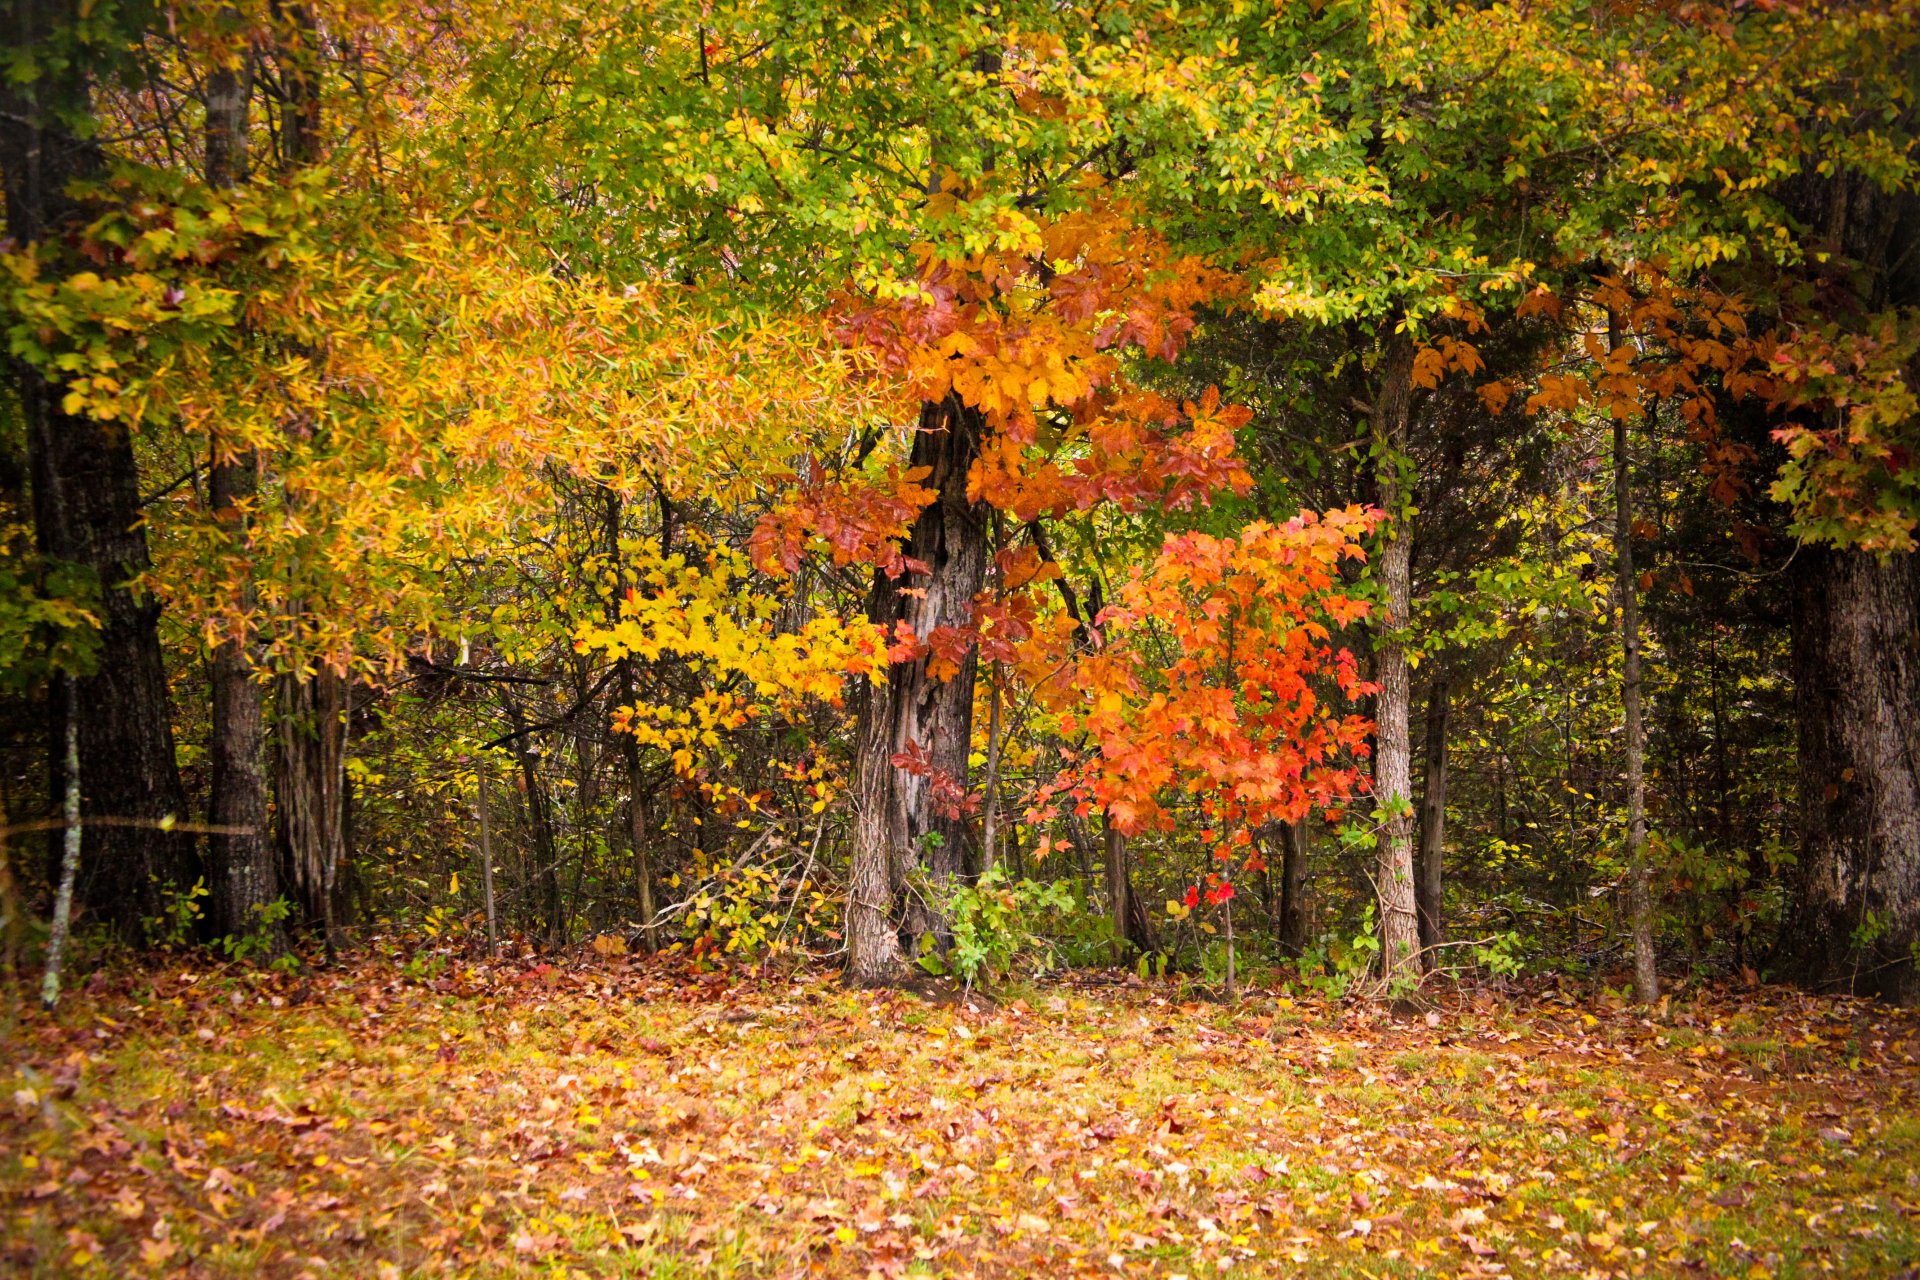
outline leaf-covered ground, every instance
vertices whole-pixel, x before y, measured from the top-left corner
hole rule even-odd
[[[51,1021],[32,1015],[12,1027],[0,1106],[0,1272],[27,1275],[389,1276],[402,1275],[1337,1275],[1902,1275],[1920,1263],[1920,1020],[1874,1004],[1815,1000],[1777,989],[1681,994],[1652,1017],[1586,994],[1451,998],[1418,1019],[1255,992],[1231,1007],[1186,1000],[1169,986],[1032,985],[990,1001],[849,992],[829,979],[747,981],[597,960],[579,965],[503,964],[416,982],[384,962],[291,977],[179,971],[95,980]]]

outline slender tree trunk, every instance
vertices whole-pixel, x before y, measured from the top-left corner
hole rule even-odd
[[[646,839],[642,757],[637,737],[622,734],[622,756],[625,768],[628,798],[628,836],[633,859],[644,948],[650,954],[658,951],[658,933],[652,867]],[[626,580],[623,553],[620,546],[621,504],[620,495],[610,489],[605,492],[607,549],[615,574],[615,589],[608,599],[607,614],[609,623],[617,622]],[[628,655],[617,662],[621,706],[633,706],[637,695],[634,660]],[[666,554],[671,533],[671,504],[661,488],[662,556]]]
[[[1131,949],[1128,933],[1131,893],[1128,875],[1128,852],[1126,836],[1114,823],[1109,813],[1104,831],[1106,886],[1109,905],[1115,963],[1126,963]]]
[[[1429,971],[1437,960],[1431,950],[1445,941],[1443,913],[1443,859],[1445,816],[1447,799],[1448,735],[1450,712],[1450,692],[1447,677],[1438,674],[1431,683],[1427,707],[1424,780],[1419,821],[1419,873],[1416,887],[1421,943]]]
[[[1222,903],[1226,952],[1226,966],[1224,978],[1224,995],[1226,1000],[1230,1002],[1237,998],[1236,950],[1232,914],[1232,899],[1230,898]]]
[[[490,828],[490,803],[488,779],[489,768],[486,753],[482,750],[477,762],[477,805],[479,828],[479,847],[489,959],[498,957],[498,942],[496,908]]]
[[[624,752],[629,800],[628,810],[630,846],[633,856],[644,949],[651,955],[659,950],[658,925],[653,872],[646,836],[646,810],[643,795],[643,777],[637,740],[625,744]]]
[[[1278,945],[1283,955],[1297,958],[1305,953],[1307,942],[1307,920],[1305,892],[1309,858],[1309,830],[1306,819],[1280,826],[1282,854],[1281,888],[1276,927]]]
[[[1636,996],[1644,1004],[1658,1000],[1659,986],[1653,934],[1653,917],[1648,856],[1644,756],[1646,739],[1642,703],[1642,648],[1632,547],[1632,482],[1626,418],[1615,417],[1613,439],[1616,505],[1616,595],[1621,621],[1622,649],[1622,698],[1625,739],[1625,782],[1628,812],[1626,857]]]
[[[1817,987],[1871,993],[1907,1003],[1920,1002],[1920,974],[1912,958],[1920,936],[1920,556],[1905,553],[1880,560],[1869,553],[1803,545],[1794,564],[1792,630],[1802,829],[1792,908],[1776,960],[1784,972]]]
[[[948,940],[941,902],[964,865],[969,822],[955,802],[967,790],[978,649],[970,647],[944,679],[932,669],[939,656],[929,654],[895,666],[888,676],[886,750],[893,778],[886,792],[888,832],[896,886],[910,888],[906,929],[914,939],[930,933],[943,948]],[[989,535],[985,504],[967,499],[968,472],[978,452],[983,425],[980,413],[955,398],[924,406],[909,462],[931,469],[925,484],[939,495],[916,519],[905,553],[926,567],[902,584],[876,576],[874,618],[890,631],[903,620],[921,640],[969,627],[973,602],[984,583]],[[891,767],[893,756],[921,755],[932,771]]]
[[[157,628],[159,606],[128,587],[150,564],[138,492],[138,471],[128,426],[69,414],[62,409],[63,387],[23,360],[13,366],[29,455],[38,551],[51,559],[76,566],[98,583],[98,651],[93,672],[62,687],[53,699],[52,744],[64,742],[67,721],[77,721],[79,765],[88,779],[82,817],[134,820],[134,825],[86,825],[76,898],[125,937],[137,938],[162,909],[168,887],[185,891],[199,875],[193,842],[183,833],[161,829],[161,819],[184,817],[185,801],[174,754],[168,690]],[[89,210],[69,192],[72,184],[104,177],[106,160],[96,141],[77,133],[72,122],[91,115],[91,88],[82,53],[40,58],[36,79],[0,84],[0,177],[4,177],[7,235],[19,245],[43,244],[56,273],[60,247],[89,220]],[[24,53],[60,37],[87,6],[58,2],[15,6],[8,43]],[[56,745],[48,769],[59,792],[65,764]]]
[[[1379,901],[1382,976],[1390,992],[1415,984],[1419,978],[1419,935],[1412,840],[1410,673],[1405,645],[1397,631],[1410,623],[1412,531],[1405,510],[1411,496],[1403,492],[1400,471],[1407,444],[1410,414],[1413,346],[1408,336],[1392,337],[1382,357],[1373,413],[1380,506],[1389,514],[1378,562],[1388,604],[1382,631],[1374,647],[1375,673],[1381,689],[1376,702],[1376,744],[1373,768],[1375,801],[1387,814],[1379,838],[1375,877]]]
[[[82,853],[81,798],[81,767],[77,726],[71,718],[65,727],[63,828],[62,857],[51,924],[41,991],[41,1006],[50,1012],[56,1006],[59,995],[65,946],[68,939],[74,891]]]
[[[983,875],[992,869],[998,857],[999,797],[999,779],[1003,746],[1004,663],[995,660],[989,670],[989,720],[983,800],[982,843],[980,870]],[[1004,573],[998,566],[998,559],[1004,548],[1003,517],[997,509],[991,512],[991,553],[995,563],[993,571],[996,604],[1004,602]]]
[[[1105,877],[1116,963],[1125,963],[1131,955],[1145,955],[1152,952],[1154,945],[1150,922],[1143,903],[1131,880],[1131,859],[1128,839],[1108,816],[1103,826]]]
[[[996,662],[990,675],[992,686],[989,692],[990,703],[982,831],[981,874],[991,870],[997,858],[998,829],[999,775],[1003,743],[1003,701],[1001,664]]]

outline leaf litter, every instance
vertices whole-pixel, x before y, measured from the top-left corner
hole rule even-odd
[[[1553,987],[1446,997],[1425,1017],[1255,991],[1232,1007],[1185,999],[1169,985],[1028,985],[983,998],[849,990],[830,977],[697,973],[675,964],[596,955],[578,963],[499,963],[417,981],[375,961],[298,976],[180,970],[99,978],[54,1020],[26,1017],[7,1042],[0,1139],[1,1271],[28,1276],[1186,1276],[1301,1274],[1352,1276],[1914,1275],[1920,1262],[1920,1019],[1908,1011],[1775,989],[1697,989],[1651,1012]]]

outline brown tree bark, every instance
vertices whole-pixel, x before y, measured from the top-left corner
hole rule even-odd
[[[1776,960],[1782,971],[1817,987],[1877,994],[1907,1003],[1920,1001],[1920,981],[1912,951],[1920,939],[1920,555],[1894,555],[1883,562],[1869,553],[1803,545],[1795,556],[1792,604],[1792,661],[1795,681],[1802,832],[1793,903]]]
[[[888,794],[888,831],[896,888],[908,891],[906,926],[910,941],[930,933],[943,948],[948,934],[940,903],[965,864],[965,843],[970,837],[968,818],[937,799],[939,791],[966,790],[978,652],[969,648],[956,673],[942,680],[930,671],[930,654],[893,667],[889,674],[887,751],[890,758],[918,750],[931,766],[931,773],[894,767]],[[967,475],[978,453],[983,425],[981,415],[955,397],[924,407],[909,464],[931,469],[924,482],[939,495],[918,517],[908,539],[906,555],[927,567],[897,583],[883,578],[876,584],[883,606],[876,619],[890,630],[904,620],[923,641],[939,628],[967,628],[973,601],[984,585],[989,526],[985,504],[967,499]]]
[[[894,922],[895,892],[889,818],[894,771],[889,758],[891,696],[887,686],[870,680],[858,698],[851,865],[846,922],[849,978],[857,984],[871,986],[895,985],[904,979],[907,971]]]
[[[1445,675],[1435,675],[1429,690],[1425,731],[1425,761],[1422,796],[1419,813],[1419,848],[1416,893],[1421,945],[1426,967],[1430,972],[1437,958],[1431,950],[1445,942],[1443,903],[1443,861],[1445,816],[1447,799],[1448,737],[1451,704],[1449,683]]]
[[[132,439],[126,426],[64,413],[62,388],[24,360],[13,362],[28,447],[38,550],[46,557],[79,567],[99,583],[99,647],[93,672],[61,687],[51,700],[54,721],[48,742],[62,744],[69,718],[77,722],[77,759],[86,784],[81,817],[133,820],[131,825],[85,825],[76,897],[94,917],[112,924],[124,937],[137,938],[164,907],[168,886],[184,891],[199,877],[198,859],[189,836],[161,828],[162,819],[184,817],[185,799],[175,759],[167,682],[157,630],[158,605],[128,585],[150,567]],[[32,82],[0,84],[0,177],[4,177],[7,235],[18,243],[57,246],[87,223],[90,213],[72,193],[73,184],[103,177],[106,159],[95,141],[77,134],[71,122],[90,113],[92,84],[81,58],[45,59]],[[45,43],[78,18],[81,4],[50,2],[13,5],[8,41],[21,50]],[[63,793],[64,767],[57,752],[50,761],[54,795]]]
[[[1871,992],[1907,1003],[1920,1002],[1920,976],[1912,957],[1920,936],[1920,557],[1910,553],[1879,559],[1870,553],[1806,545],[1797,550],[1792,575],[1791,626],[1800,783],[1801,836],[1793,899],[1774,961],[1783,972],[1816,987]],[[1908,188],[1889,191],[1869,175],[1844,170],[1831,176],[1809,172],[1788,186],[1787,202],[1807,228],[1808,247],[1844,267],[1821,284],[1828,303],[1864,316],[1920,305],[1920,194]]]
[[[1104,851],[1105,877],[1116,963],[1125,963],[1131,956],[1148,954],[1155,948],[1145,907],[1131,881],[1131,861],[1127,838],[1109,817],[1104,826]]]
[[[1378,897],[1382,977],[1390,992],[1418,983],[1420,941],[1415,897],[1411,807],[1410,672],[1405,645],[1397,631],[1410,623],[1412,533],[1405,509],[1411,497],[1403,491],[1399,469],[1407,447],[1411,401],[1412,339],[1404,334],[1391,338],[1381,358],[1372,416],[1377,462],[1379,505],[1389,514],[1377,563],[1388,604],[1374,649],[1375,676],[1381,688],[1376,701],[1376,739],[1373,773],[1375,803],[1385,811],[1374,875]]]
[[[346,849],[344,768],[347,703],[347,679],[323,665],[313,675],[283,674],[275,681],[275,784],[281,881],[291,894],[303,920],[320,931],[330,955],[340,943],[337,891]]]
[[[1306,906],[1306,884],[1309,860],[1309,830],[1306,820],[1295,823],[1283,824],[1279,827],[1282,853],[1281,888],[1276,925],[1277,942],[1282,955],[1297,958],[1306,953],[1308,926]]]
[[[265,933],[274,951],[282,945],[281,929],[262,920],[266,908],[281,895],[269,825],[262,685],[255,679],[247,636],[225,639],[213,652],[208,672],[211,689],[209,822],[216,830],[209,838],[209,905],[213,934],[236,937]],[[209,73],[206,90],[205,167],[208,185],[220,190],[246,181],[248,176],[248,105],[251,94],[251,63],[247,60],[238,67],[219,65]],[[234,555],[245,556],[249,530],[242,506],[257,493],[258,456],[251,449],[224,456],[221,441],[214,440],[209,470],[208,497],[213,516],[227,531]],[[251,614],[254,594],[250,584],[243,588],[242,611]]]

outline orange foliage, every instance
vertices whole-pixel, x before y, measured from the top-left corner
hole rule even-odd
[[[1051,790],[1071,790],[1084,804],[1101,806],[1121,830],[1170,829],[1184,796],[1198,808],[1217,857],[1224,861],[1250,846],[1251,833],[1266,822],[1299,820],[1315,809],[1341,805],[1365,782],[1354,761],[1366,754],[1370,722],[1343,706],[1374,689],[1361,679],[1353,655],[1335,642],[1334,631],[1368,617],[1369,603],[1348,593],[1340,573],[1341,561],[1364,559],[1360,541],[1383,516],[1376,510],[1349,507],[1317,516],[1308,511],[1280,526],[1254,522],[1236,539],[1194,533],[1169,537],[1154,562],[1135,573],[1100,619],[1101,645],[1079,663],[1061,710],[1064,730],[1084,733],[1090,747],[1085,761]]]

